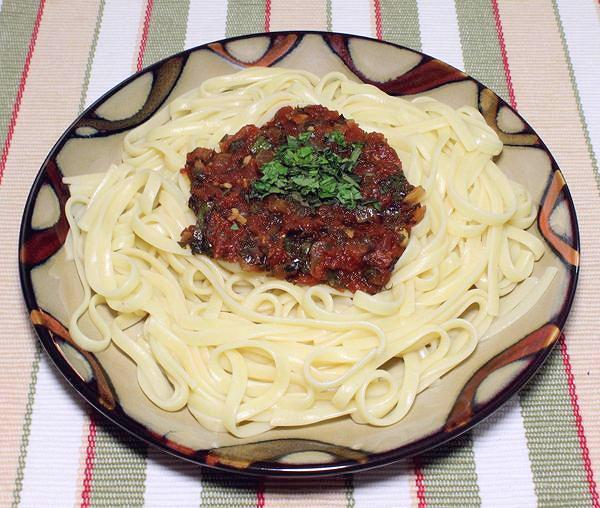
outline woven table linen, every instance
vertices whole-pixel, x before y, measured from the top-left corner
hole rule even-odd
[[[600,445],[600,178],[600,2],[596,0],[181,0],[0,0],[0,506],[34,507],[111,506],[242,507],[421,507],[532,506],[599,507]],[[311,480],[256,479],[217,472],[186,463],[145,445],[94,412],[60,375],[40,348],[24,308],[17,268],[18,234],[23,208],[30,188],[44,158],[61,133],[84,108],[128,75],[173,53],[224,37],[290,29],[327,30],[359,34],[398,43],[442,59],[483,82],[515,107],[539,133],[556,158],[570,188],[578,215],[581,240],[581,269],[577,295],[563,337],[537,376],[498,412],[464,436],[414,459],[355,475]]]

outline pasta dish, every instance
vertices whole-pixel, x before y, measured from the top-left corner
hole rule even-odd
[[[246,438],[279,427],[300,426],[346,416],[358,423],[384,427],[398,422],[409,412],[416,396],[469,357],[480,342],[527,313],[552,282],[557,270],[551,267],[534,277],[534,264],[544,253],[544,245],[530,229],[538,213],[526,188],[506,176],[493,161],[504,146],[476,109],[466,106],[455,109],[427,96],[409,100],[389,96],[373,86],[357,83],[337,72],[318,77],[308,72],[281,68],[251,68],[211,79],[169,103],[150,120],[127,133],[122,146],[122,161],[104,172],[64,178],[72,194],[65,208],[70,227],[66,250],[74,262],[83,287],[83,299],[68,321],[70,335],[81,348],[97,353],[114,344],[136,364],[138,385],[152,402],[166,411],[188,410],[207,429]],[[83,316],[93,324],[94,331],[83,325]]]

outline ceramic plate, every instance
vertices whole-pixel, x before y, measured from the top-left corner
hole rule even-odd
[[[578,270],[579,244],[576,215],[565,180],[546,146],[525,120],[491,90],[448,64],[404,47],[358,36],[311,32],[288,32],[242,36],[205,45],[171,56],[126,79],[92,105],[66,130],[46,159],[30,192],[22,221],[19,258],[21,280],[30,318],[47,353],[76,390],[99,411],[134,435],[177,456],[204,465],[245,473],[289,476],[345,473],[384,464],[427,450],[466,431],[492,413],[528,381],[550,353],[564,325],[575,290]],[[532,229],[544,241],[547,251],[535,269],[537,273],[552,265],[559,270],[554,283],[529,314],[479,344],[473,355],[420,395],[407,417],[391,427],[360,426],[347,419],[300,428],[274,430],[247,440],[205,430],[185,409],[171,414],[153,405],[142,393],[137,383],[134,364],[113,345],[97,355],[78,349],[64,325],[83,293],[72,262],[66,260],[64,246],[69,227],[63,209],[70,192],[62,182],[62,176],[103,171],[119,160],[121,141],[128,131],[149,119],[163,104],[197,86],[207,78],[230,73],[248,65],[277,66],[308,70],[319,75],[339,70],[353,80],[373,84],[389,94],[411,98],[425,93],[456,108],[465,105],[477,106],[490,126],[497,131],[506,148],[496,162],[511,178],[526,186],[539,206],[538,218]]]

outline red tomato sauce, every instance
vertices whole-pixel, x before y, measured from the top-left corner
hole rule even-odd
[[[190,207],[198,217],[197,223],[186,228],[181,234],[181,245],[190,246],[194,254],[204,254],[216,259],[239,263],[244,270],[264,272],[297,284],[312,285],[324,282],[335,288],[378,293],[389,281],[394,265],[404,250],[412,227],[423,218],[425,208],[419,202],[424,190],[411,186],[404,176],[400,159],[381,133],[366,133],[354,122],[322,106],[284,107],[275,114],[274,119],[261,127],[246,124],[235,135],[224,137],[217,150],[200,147],[189,153],[183,171],[191,180]],[[349,156],[349,145],[362,147],[351,174],[360,187],[361,202],[352,208],[330,199],[321,204],[307,204],[297,197],[280,193],[256,197],[252,187],[262,176],[261,168],[278,157],[278,151],[290,137],[310,132],[308,143],[315,151],[329,150],[342,157]],[[331,141],[331,134],[336,130],[344,136],[341,145]]]

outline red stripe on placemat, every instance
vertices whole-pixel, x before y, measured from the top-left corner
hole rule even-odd
[[[381,40],[383,38],[382,29],[382,17],[380,0],[373,0],[374,7],[375,25],[377,39]]]
[[[265,22],[264,26],[265,32],[269,32],[270,31],[271,11],[271,0],[266,0],[265,5]]]
[[[418,505],[418,508],[426,508],[427,506],[426,500],[425,491],[424,475],[417,460],[415,458],[414,464],[414,468],[416,489]]]
[[[142,70],[143,66],[143,60],[147,44],[150,23],[153,7],[153,0],[148,0],[146,5],[143,28],[140,40],[140,44],[137,62],[137,71]]]
[[[567,379],[569,393],[579,442],[581,450],[583,463],[589,490],[592,500],[592,504],[594,508],[600,508],[600,502],[591,462],[579,406],[574,377],[566,342],[563,334],[559,340],[562,359]],[[515,109],[517,106],[516,99],[512,82],[499,10],[497,0],[492,0],[492,4],[498,36],[505,72],[506,81],[511,104]]]
[[[600,502],[591,462],[579,406],[577,393],[569,355],[564,335],[562,335],[559,341],[561,355],[567,378],[569,394],[574,416],[578,439],[582,453],[582,457],[590,494],[592,498],[592,505],[596,508],[600,507]]]
[[[13,107],[5,141],[0,158],[0,184],[2,181],[3,175],[7,160],[8,154],[11,144],[26,84],[32,58],[34,52],[45,5],[45,0],[41,0],[37,12],[36,18],[28,46],[28,50],[21,76],[18,90]]]
[[[508,88],[509,98],[511,105],[515,108],[517,107],[516,100],[509,67],[507,54],[500,14],[497,0],[492,0],[492,5],[496,26],[500,48],[505,72],[507,88]]]
[[[258,482],[256,494],[257,498],[257,503],[256,501],[257,508],[264,508],[265,506],[265,487],[264,478],[260,478]]]
[[[90,419],[88,431],[85,465],[82,494],[81,495],[81,508],[89,508],[91,504],[92,478],[95,458],[96,436],[96,426],[93,414],[90,414]]]

